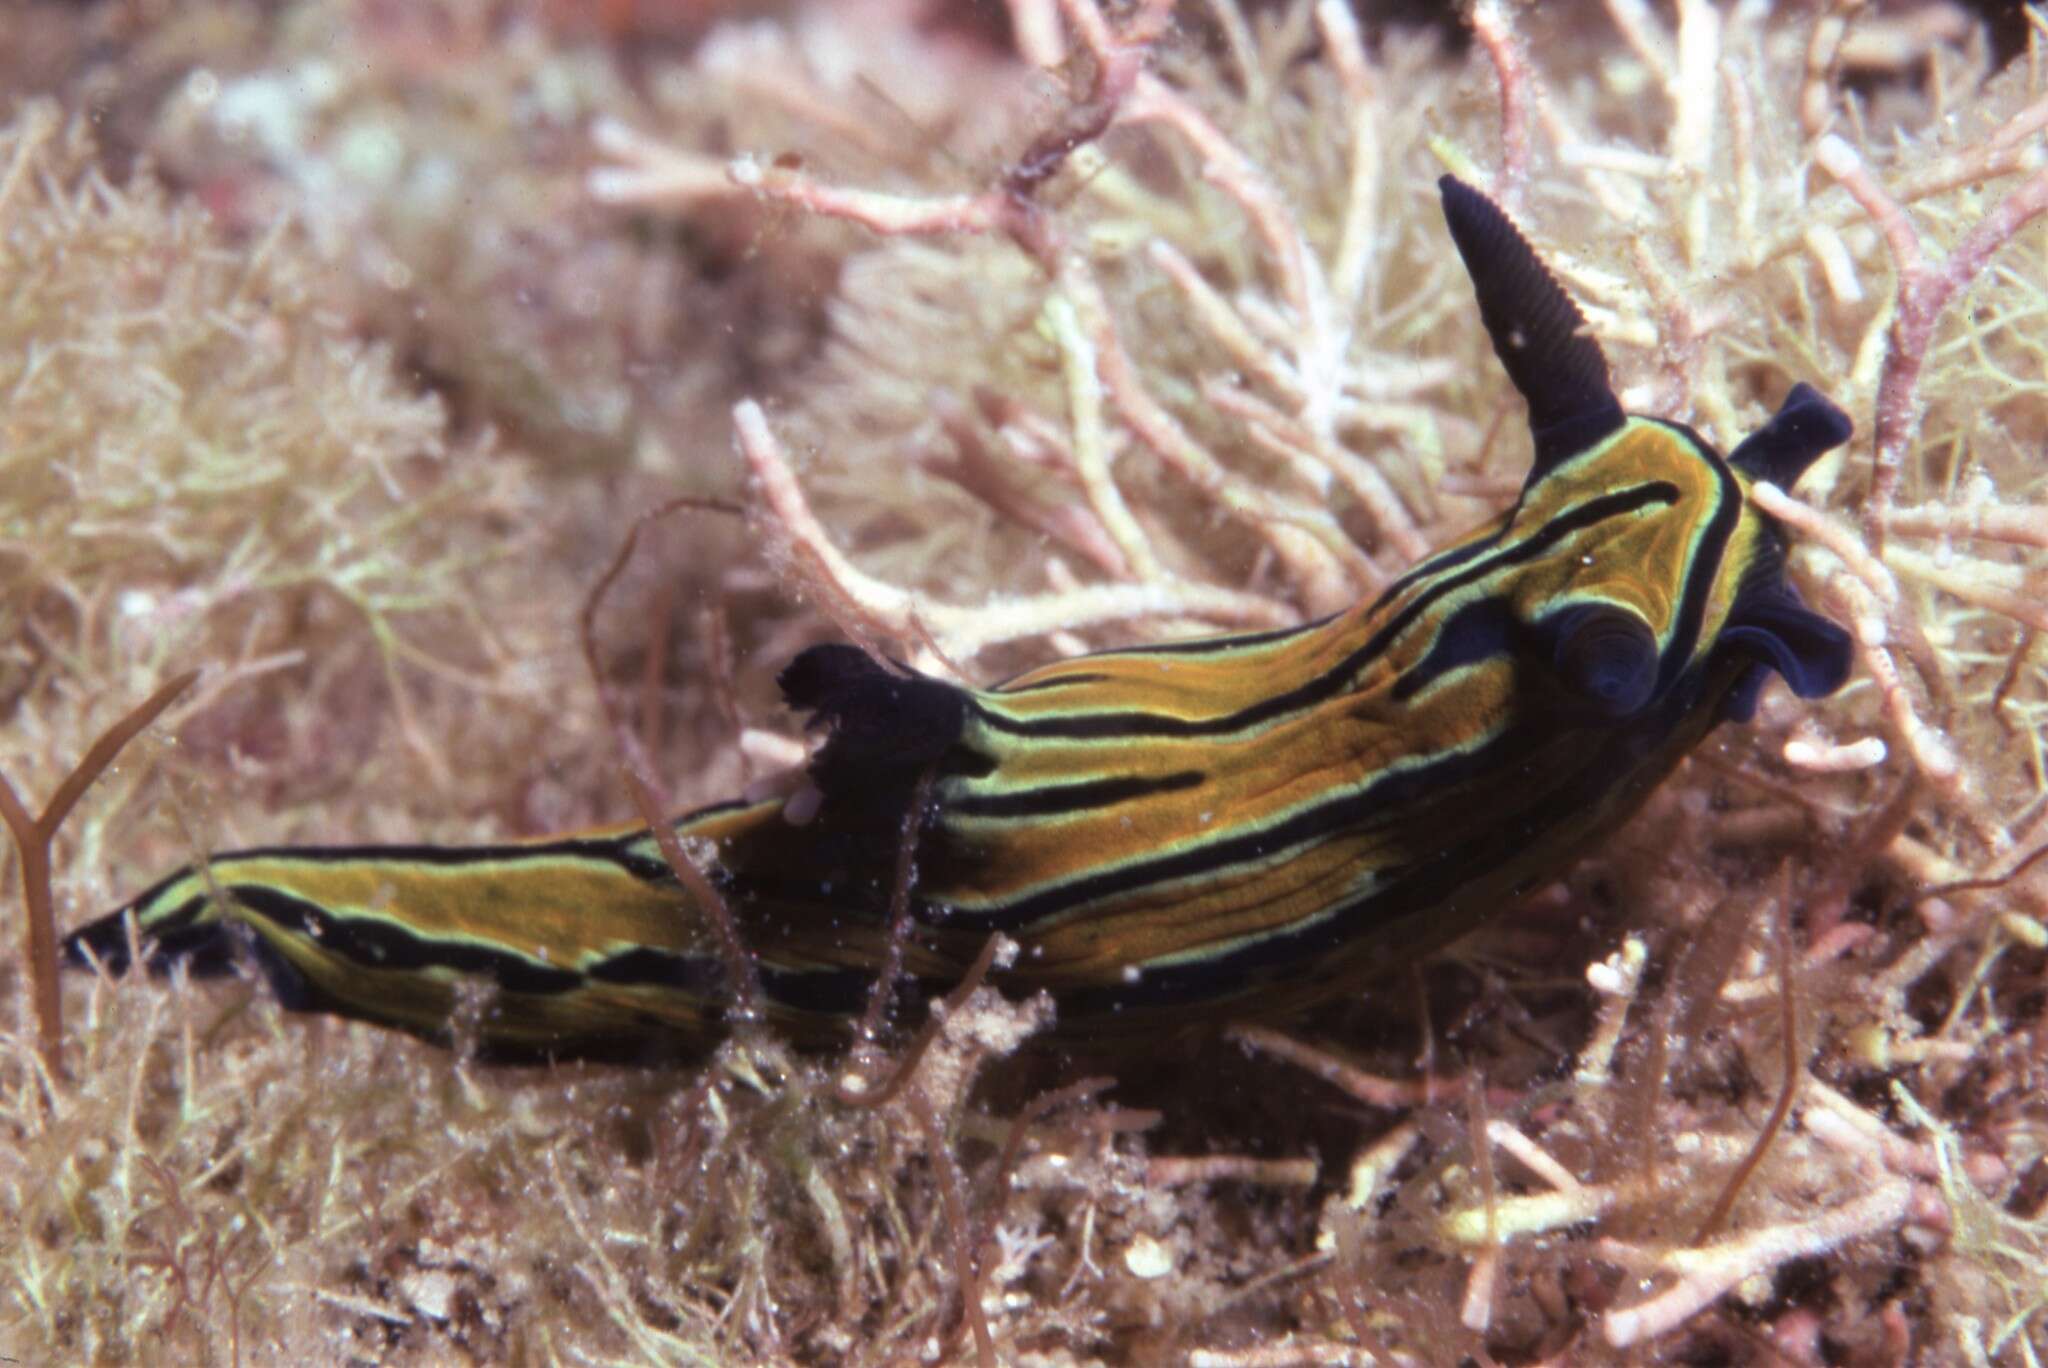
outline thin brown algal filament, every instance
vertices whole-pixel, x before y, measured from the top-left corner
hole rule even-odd
[[[1762,1162],[1786,1122],[1797,1095],[1802,1066],[1798,1042],[1794,976],[1795,951],[1791,909],[1791,866],[1782,865],[1774,924],[1777,933],[1784,1079],[1777,1099],[1763,1127],[1692,1240],[1695,1247],[1704,1246],[1718,1233],[1732,1212],[1737,1199]]]
[[[691,858],[664,812],[652,768],[633,746],[623,744],[630,737],[622,732],[622,747],[627,753],[621,769],[638,810],[675,878],[711,925],[727,972],[730,1001],[729,1018],[736,1023],[754,1023],[762,1019],[759,972],[730,908],[705,872]]]
[[[648,635],[639,684],[639,711],[638,734],[648,755],[662,754],[665,744],[663,721],[663,688],[670,651],[670,627],[677,582],[664,576],[657,581],[654,604],[646,619]]]
[[[1054,1110],[1089,1100],[1115,1086],[1116,1079],[1108,1077],[1089,1077],[1039,1095],[1023,1108],[1013,1120],[991,1173],[988,1196],[980,1220],[976,1222],[971,1248],[975,1275],[979,1280],[983,1252],[994,1237],[996,1225],[1005,1207],[1011,1177],[1030,1129]]]
[[[931,1016],[901,1056],[894,1072],[878,1089],[868,1089],[866,1077],[852,1073],[837,1080],[833,1090],[835,1098],[846,1105],[873,1108],[885,1105],[903,1090],[915,1073],[924,1055],[937,1038],[947,1020],[964,1008],[968,1000],[981,985],[1007,946],[1013,955],[1015,943],[998,933],[991,935],[961,981]]]
[[[962,1317],[972,1333],[980,1368],[997,1368],[998,1361],[990,1328],[981,1301],[978,1261],[972,1246],[975,1232],[968,1210],[965,1178],[946,1141],[945,1131],[931,1102],[921,1090],[911,1090],[905,1101],[924,1133],[931,1156],[934,1178],[950,1229]]]
[[[55,1076],[62,1037],[62,1004],[58,978],[57,941],[51,879],[51,845],[55,834],[83,794],[132,738],[148,726],[199,676],[193,669],[170,680],[98,737],[78,765],[69,772],[39,817],[32,818],[10,782],[0,774],[0,810],[18,851],[26,929],[27,955],[38,1023],[40,1052],[46,1069]]]
[[[1908,907],[1915,907],[1937,897],[1949,897],[1957,894],[1999,889],[2017,879],[2048,855],[2048,844],[2043,844],[2029,852],[2004,873],[1971,878],[1927,887],[1916,893],[1908,903]]]
[[[761,991],[758,971],[733,915],[708,876],[689,856],[666,816],[662,786],[649,756],[603,676],[595,643],[595,622],[602,601],[630,561],[642,532],[653,523],[682,510],[740,515],[738,506],[717,500],[686,496],[671,500],[634,520],[612,561],[586,597],[579,618],[579,634],[586,663],[617,746],[630,793],[673,874],[711,926],[728,976],[732,1019],[748,1023],[760,1018]]]
[[[928,767],[917,780],[901,823],[898,853],[890,901],[889,924],[882,967],[872,988],[857,1030],[856,1049],[869,1049],[879,1037],[891,997],[902,972],[908,942],[915,918],[911,896],[916,882],[916,851],[921,828],[927,814],[935,772]]]
[[[1030,1129],[1054,1110],[1088,1100],[1116,1085],[1114,1078],[1104,1076],[1086,1078],[1060,1088],[1040,1094],[1022,1109],[1012,1122],[992,1173],[994,1196],[990,1226],[993,1220],[993,1212],[1000,1212],[1001,1200]],[[985,1229],[982,1242],[986,1241],[991,1231]]]
[[[738,701],[731,627],[722,606],[714,603],[703,608],[700,621],[706,656],[705,681],[715,708],[736,740],[744,733],[745,723]],[[750,781],[753,776],[752,763],[742,748],[741,761]]]

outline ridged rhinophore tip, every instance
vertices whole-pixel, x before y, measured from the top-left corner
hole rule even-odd
[[[1504,369],[1529,406],[1538,471],[1592,445],[1622,425],[1626,418],[1613,392],[1606,357],[1586,329],[1586,319],[1507,216],[1483,192],[1447,174],[1438,180],[1447,226],[1475,287],[1481,317]]]

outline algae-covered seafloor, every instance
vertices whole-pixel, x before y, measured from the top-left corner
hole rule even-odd
[[[62,1047],[44,1063],[27,957],[0,968],[0,1352],[23,1362],[1625,1362],[2038,1363],[2048,1333],[2042,847],[2048,332],[2048,35],[1991,36],[1948,5],[1475,4],[1460,22],[1417,28],[1371,4],[611,5],[18,4],[9,15],[0,189],[0,771],[32,813],[121,714],[181,669],[206,671],[74,809],[54,840],[57,918],[72,927],[202,851],[269,843],[496,840],[631,816],[577,616],[632,517],[678,493],[743,503],[652,530],[605,602],[595,637],[604,682],[679,807],[763,782],[800,752],[770,678],[801,644],[839,634],[982,680],[1074,650],[1326,613],[1502,505],[1527,465],[1520,406],[1491,357],[1434,202],[1445,169],[1499,196],[1587,312],[1629,408],[1687,422],[1726,448],[1803,379],[1851,412],[1858,436],[1775,503],[1804,595],[1855,632],[1853,683],[1816,706],[1770,692],[1753,726],[1722,729],[1597,857],[1406,980],[1277,1033],[1191,1033],[1140,1060],[1020,1051],[1039,1009],[976,997],[880,1107],[835,1092],[846,1063],[755,1042],[705,1069],[495,1068],[370,1028],[280,1013],[256,982],[65,981]],[[25,941],[22,863],[8,862],[9,956]]]

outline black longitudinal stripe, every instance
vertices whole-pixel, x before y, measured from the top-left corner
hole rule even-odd
[[[946,814],[985,817],[1040,817],[1070,814],[1104,807],[1142,797],[1187,789],[1200,785],[1206,776],[1200,771],[1182,771],[1155,777],[1129,777],[1047,785],[1002,793],[970,795],[947,802]]]
[[[631,1026],[598,1031],[576,1029],[542,1038],[508,1039],[489,1037],[473,1042],[478,1063],[537,1065],[568,1059],[647,1066],[699,1063],[716,1037],[643,1012]],[[457,1034],[448,1023],[426,1025],[381,1014],[373,1006],[339,997],[312,981],[278,949],[257,936],[246,947],[282,1008],[294,1012],[326,1013],[400,1031],[445,1048],[458,1044]]]
[[[1461,565],[1498,546],[1520,509],[1527,492],[1526,486],[1509,510],[1498,518],[1498,523],[1488,535],[1419,562],[1388,584],[1375,601],[1374,606],[1390,601],[1420,581]]]
[[[597,837],[569,837],[545,841],[465,846],[410,845],[332,846],[266,846],[223,852],[212,857],[213,863],[250,859],[274,859],[325,864],[364,862],[423,864],[442,868],[497,861],[518,862],[565,856],[612,862],[637,878],[650,881],[670,878],[665,862],[636,853],[631,847],[646,838],[645,830],[632,830],[614,835]],[[673,826],[680,827],[705,818],[754,806],[742,798],[705,805],[670,819]],[[138,906],[193,871],[188,866],[158,883],[133,900]]]
[[[1427,860],[1392,872],[1391,882],[1348,903],[1324,921],[1297,931],[1279,931],[1213,958],[1147,970],[1126,984],[1061,994],[1061,1010],[1075,1017],[1146,1007],[1172,1007],[1230,999],[1255,989],[1261,972],[1270,974],[1316,958],[1381,926],[1436,909],[1449,909],[1476,869],[1496,868],[1511,861],[1517,853],[1549,840],[1557,828],[1597,804],[1616,799],[1616,775],[1634,772],[1699,702],[1696,672],[1693,686],[1680,688],[1662,700],[1651,716],[1633,721],[1606,739],[1599,761],[1579,768],[1566,787],[1539,795],[1518,820],[1496,824],[1476,838],[1433,853]]]
[[[1494,524],[1486,535],[1417,562],[1388,584],[1374,600],[1374,608],[1391,601],[1420,581],[1434,577],[1465,563],[1497,547],[1525,505],[1529,492],[1539,481],[1533,478],[1524,483],[1512,504],[1496,516]]]
[[[832,1015],[853,1015],[863,1010],[876,978],[875,970],[867,968],[784,969],[763,962],[759,967],[761,985],[769,1001],[799,1011]]]
[[[1362,788],[1310,806],[1266,827],[1223,837],[1166,855],[1136,860],[989,908],[955,908],[945,915],[993,930],[1011,931],[1091,902],[1163,883],[1194,878],[1362,825],[1372,815],[1515,764],[1542,739],[1532,732],[1512,729],[1467,752],[1452,753],[1403,772],[1383,775]]]
[[[124,914],[133,911],[139,917],[173,887],[191,878],[195,872],[193,866],[186,864],[146,888],[107,916],[72,934],[72,939],[81,936],[103,924],[115,922]],[[180,912],[186,908],[187,904],[180,904]]]
[[[1682,495],[1669,481],[1651,481],[1586,501],[1568,512],[1557,515],[1522,540],[1436,583],[1419,595],[1363,645],[1331,669],[1293,689],[1217,718],[1189,719],[1138,711],[1092,713],[1024,719],[1006,718],[975,704],[977,718],[993,729],[1022,736],[1091,739],[1220,735],[1238,731],[1316,704],[1343,690],[1354,676],[1440,598],[1503,567],[1535,560],[1566,538],[1606,520],[1631,513],[1654,504],[1676,504]]]
[[[1744,502],[1740,486],[1724,461],[1689,428],[1679,428],[1682,437],[1693,444],[1701,458],[1715,474],[1720,490],[1720,501],[1685,571],[1685,582],[1670,641],[1659,667],[1658,690],[1669,688],[1693,661],[1706,607],[1728,543],[1738,523]]]
[[[417,864],[443,869],[500,861],[511,863],[568,857],[610,862],[642,880],[661,876],[665,867],[628,849],[629,843],[643,838],[645,833],[637,830],[617,837],[569,839],[536,844],[501,844],[466,846],[402,845],[328,846],[269,846],[226,851],[213,856],[211,863],[269,859],[327,865],[371,862],[381,864]]]
[[[637,946],[587,966],[583,972],[590,981],[609,984],[669,988],[716,998],[723,996],[726,983],[725,972],[716,957],[681,954],[645,946]]]
[[[581,972],[538,963],[513,953],[470,944],[428,939],[389,922],[337,917],[315,903],[264,885],[234,884],[222,890],[231,899],[282,928],[302,934],[319,947],[367,969],[417,971],[438,967],[488,977],[506,991],[534,994],[563,994],[585,984]]]
[[[646,947],[634,947],[590,966],[585,972],[591,982],[676,990],[704,999],[707,1011],[715,1013],[729,1002],[725,969],[716,957],[683,954]],[[762,963],[757,965],[764,993],[777,1005],[801,1011],[832,1014],[858,1013],[875,978],[871,971],[856,969],[793,970]]]
[[[1240,648],[1276,643],[1321,627],[1341,614],[1333,613],[1313,620],[1284,627],[1253,632],[1194,638],[1187,640],[1122,647],[1098,653],[1111,656],[1199,654],[1210,652],[1226,654]]]
[[[1013,684],[1006,681],[993,686],[989,691],[1012,696],[1046,691],[1088,683],[1096,683],[1108,679],[1109,675],[1099,672],[1078,671],[1034,682],[1022,684]]]

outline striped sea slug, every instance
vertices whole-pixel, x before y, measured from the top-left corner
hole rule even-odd
[[[1013,993],[1050,992],[1062,1033],[1131,1035],[1189,1022],[1291,1013],[1333,998],[1437,948],[1560,871],[1616,826],[1711,728],[1748,718],[1771,671],[1804,698],[1836,690],[1850,665],[1847,635],[1803,606],[1783,578],[1784,536],[1749,498],[1754,481],[1787,485],[1850,432],[1841,410],[1801,383],[1766,424],[1725,456],[1684,425],[1623,413],[1582,316],[1506,217],[1477,190],[1444,177],[1443,208],[1500,361],[1529,406],[1535,460],[1512,507],[1406,572],[1375,598],[1301,627],[1083,655],[978,690],[919,676],[841,644],[807,649],[780,676],[784,696],[826,733],[808,768],[816,807],[799,821],[782,799],[717,804],[676,819],[739,922],[772,1024],[802,1043],[841,1043],[884,961],[902,832],[915,840],[905,991],[914,999],[946,990],[997,931],[1021,946],[996,981]],[[716,941],[644,827],[485,847],[268,848],[224,854],[170,876],[66,941],[71,962],[123,971],[137,943],[154,970],[182,961],[204,976],[253,958],[288,1007],[338,1013],[442,1039],[467,983],[492,990],[475,1026],[481,1049],[501,1057],[696,1055],[721,1038],[727,985]]]

